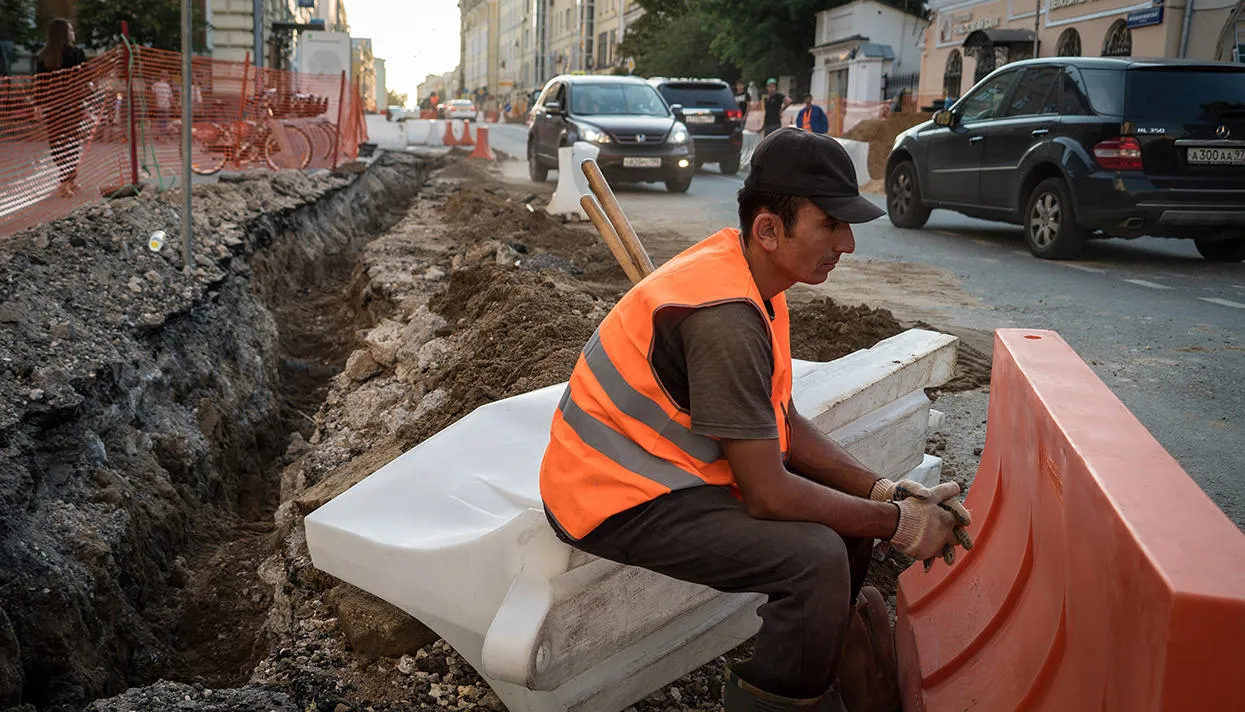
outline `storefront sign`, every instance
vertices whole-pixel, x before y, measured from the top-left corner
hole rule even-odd
[[[1157,6],[1141,10],[1132,11],[1127,14],[1126,19],[1127,27],[1131,29],[1161,24],[1164,16],[1164,5],[1157,5]]]
[[[994,28],[1001,25],[1001,17],[988,17],[974,20],[971,12],[943,15],[939,19],[939,41],[945,43],[975,31]]]
[[[1084,4],[1092,0],[1050,0],[1050,8],[1052,11],[1074,6]]]

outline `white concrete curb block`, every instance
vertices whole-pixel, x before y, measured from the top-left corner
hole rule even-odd
[[[852,160],[856,173],[858,185],[863,186],[871,180],[868,164],[869,150],[869,144],[865,142],[840,138],[835,139],[843,146]]]
[[[305,518],[307,543],[315,566],[402,608],[437,632],[483,676],[511,712],[615,712],[741,643],[759,627],[757,594],[726,594],[576,552],[556,539],[543,514],[537,473],[549,436],[549,424],[566,384],[559,384],[481,407],[388,464]],[[928,331],[911,330],[830,363],[793,363],[795,406],[823,430],[842,438],[847,450],[889,478],[927,477],[942,463],[922,453],[931,409],[922,389],[946,382],[953,372],[956,338]],[[564,176],[570,173],[571,149],[565,149]]]

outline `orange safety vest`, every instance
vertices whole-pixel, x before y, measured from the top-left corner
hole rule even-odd
[[[740,231],[726,228],[679,254],[631,289],[608,314],[581,353],[553,420],[550,441],[540,468],[540,491],[546,508],[565,533],[576,539],[584,537],[610,516],[675,490],[705,485],[736,486],[736,480],[717,439],[692,433],[690,413],[677,405],[659,381],[651,361],[656,313],[665,307],[696,308],[743,300],[754,305],[769,326],[774,366],[770,391],[782,453],[787,453],[790,434],[787,416],[792,381],[788,312],[784,293],[770,300],[775,317],[770,319],[744,256]]]
[[[812,132],[811,123],[811,108],[805,107],[801,112],[802,119],[800,128],[806,131]]]

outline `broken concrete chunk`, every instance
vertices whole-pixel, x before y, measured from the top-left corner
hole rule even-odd
[[[417,620],[398,608],[346,583],[331,589],[327,598],[337,614],[340,626],[355,652],[367,664],[380,657],[399,658],[403,655],[413,653],[428,644],[437,640],[438,636]]]

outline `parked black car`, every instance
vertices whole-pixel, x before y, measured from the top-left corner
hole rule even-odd
[[[1245,64],[1116,58],[1052,58],[1019,61],[992,72],[954,105],[897,137],[886,167],[887,210],[894,225],[907,228],[923,227],[932,208],[948,208],[971,216],[1022,224],[1030,252],[1045,259],[1077,257],[1088,237],[1138,237],[1144,235],[1194,239],[1198,251],[1208,260],[1231,262],[1245,260]]]
[[[743,115],[735,101],[731,85],[720,79],[681,79],[654,77],[648,81],[675,110],[675,116],[686,125],[694,140],[697,167],[707,163],[717,163],[723,175],[733,175],[739,171],[743,132]]]
[[[639,77],[595,75],[562,75],[549,80],[531,111],[527,144],[527,155],[530,177],[536,181],[546,180],[549,169],[557,169],[557,149],[581,140],[595,144],[600,150],[597,161],[607,179],[613,182],[664,182],[670,192],[686,192],[690,186],[695,168],[694,144],[686,126],[676,119],[671,109],[653,87]]]

